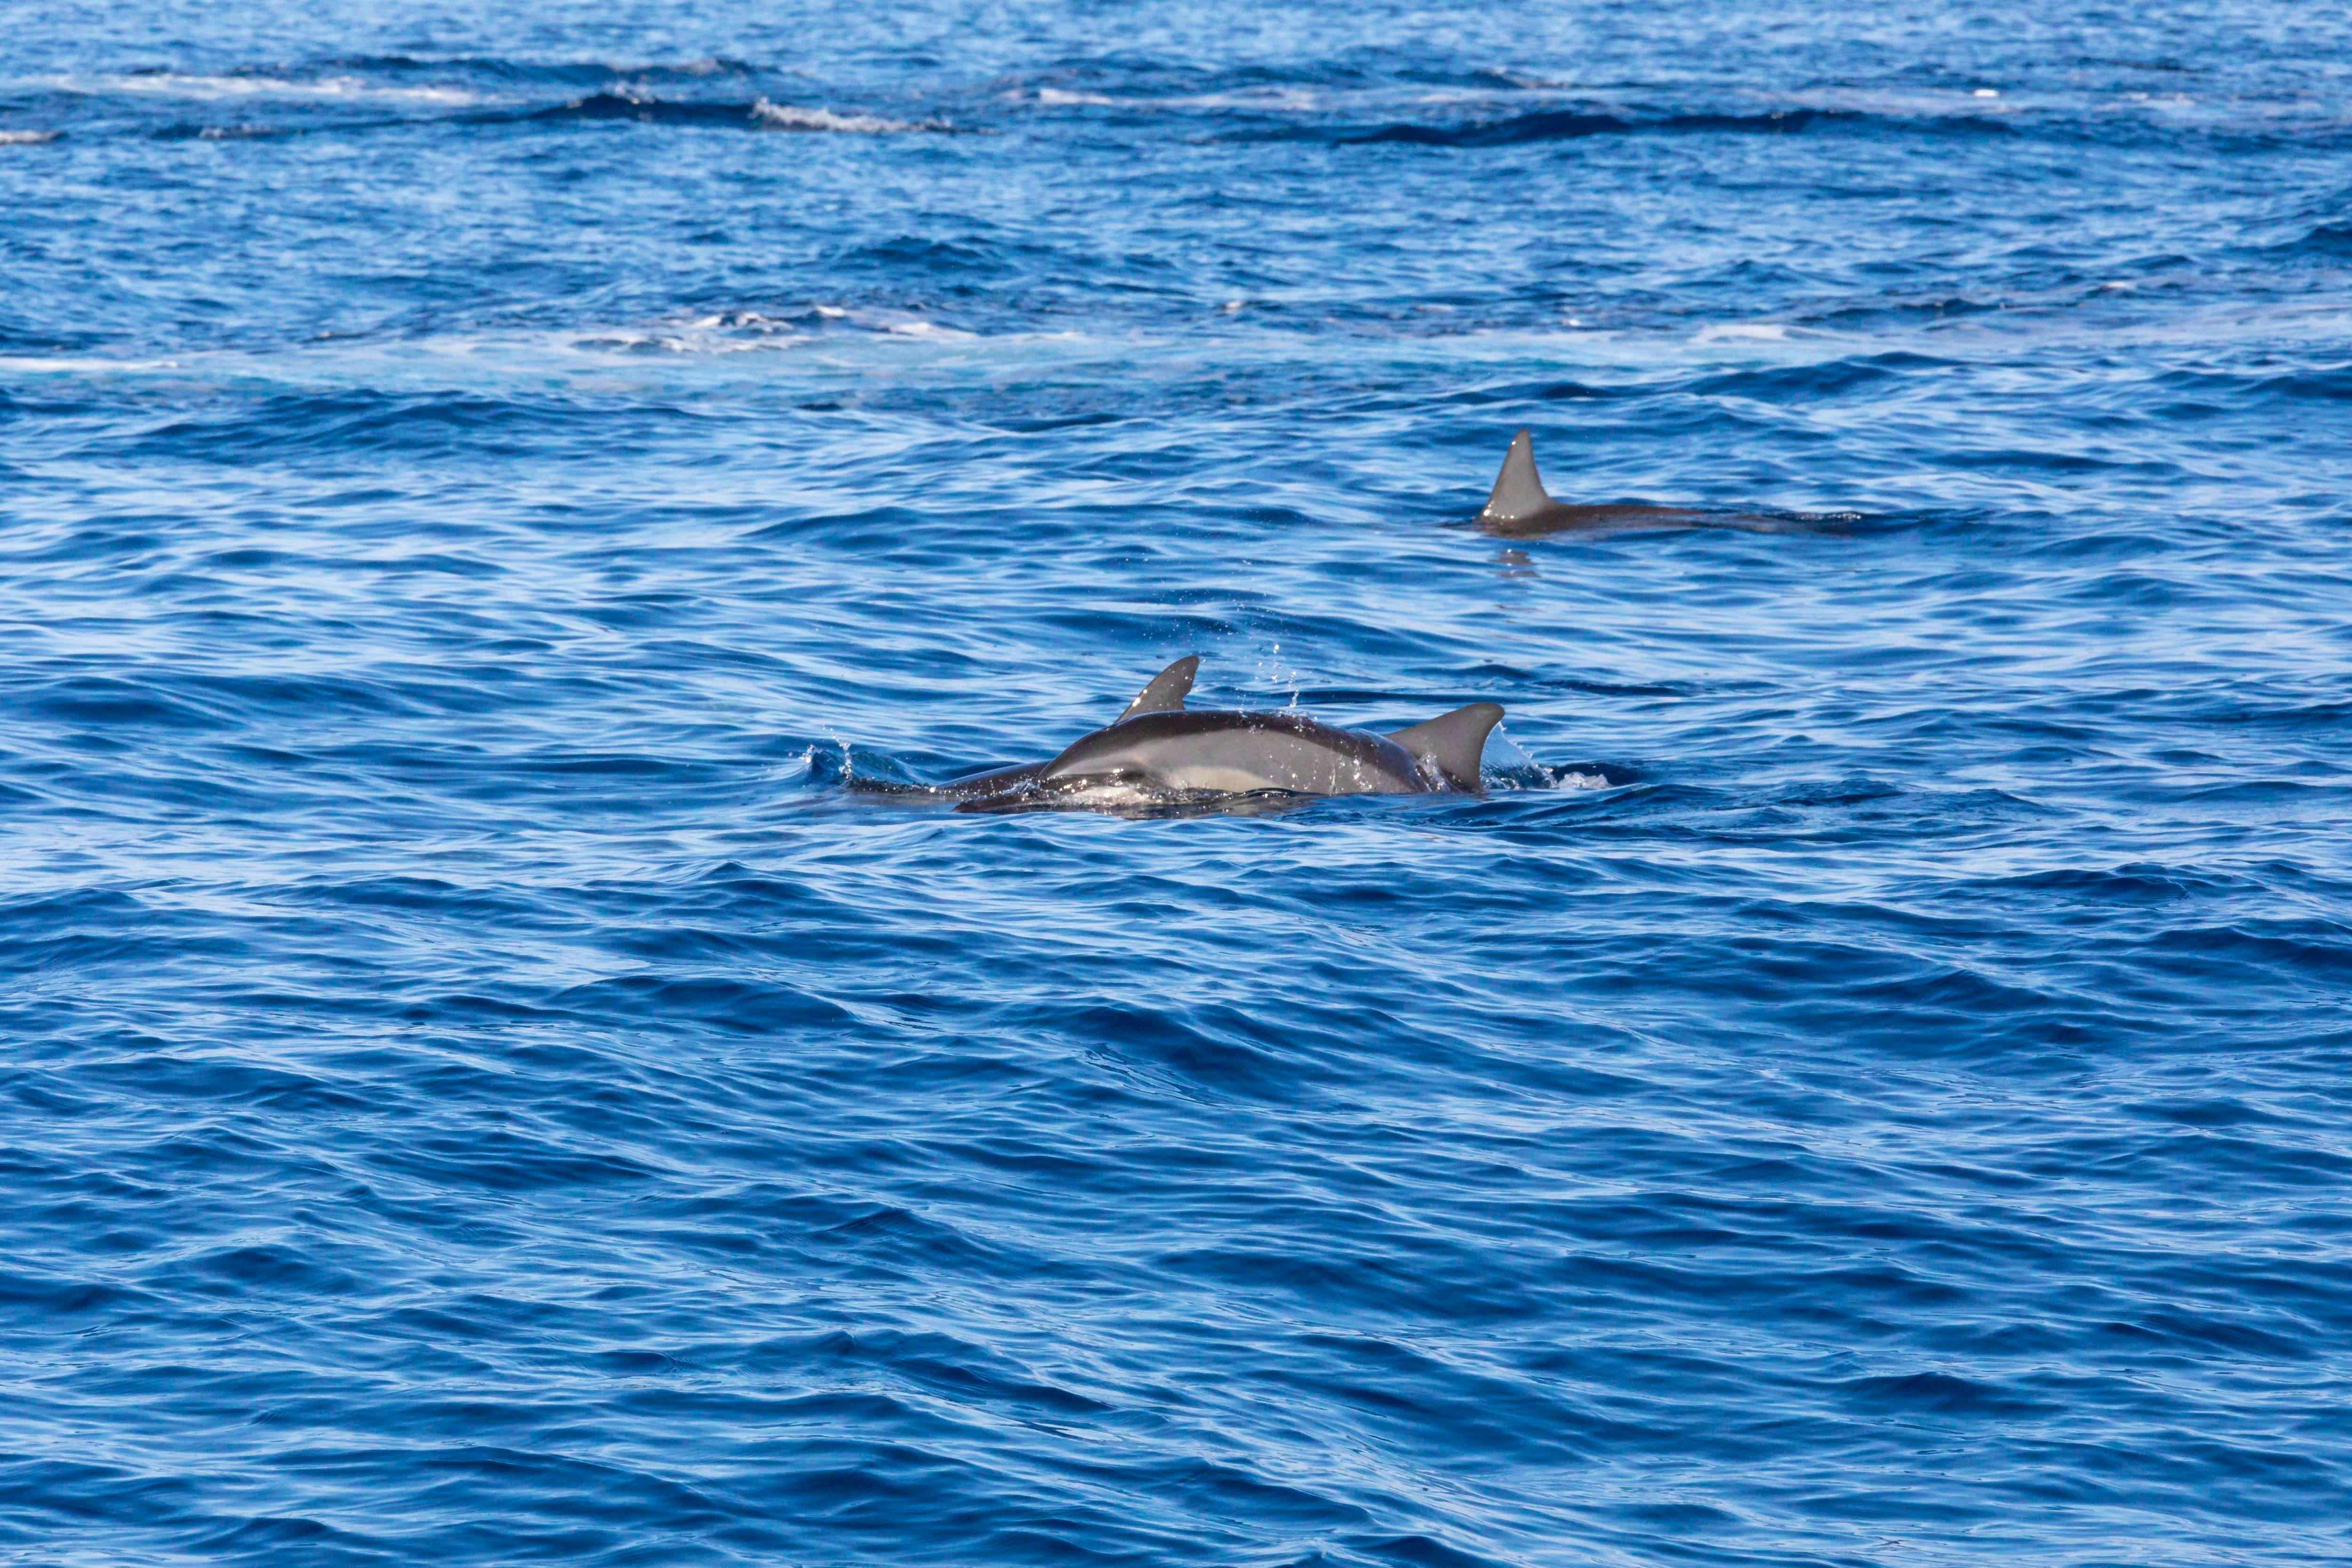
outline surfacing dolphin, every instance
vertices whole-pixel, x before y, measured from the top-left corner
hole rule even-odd
[[[1271,793],[1301,796],[1482,792],[1480,760],[1486,739],[1505,713],[1499,704],[1477,702],[1390,735],[1337,727],[1296,713],[1188,710],[1183,706],[1201,663],[1197,655],[1178,660],[1152,679],[1111,725],[1083,737],[1049,761],[992,770],[924,789],[889,789],[889,792],[955,799],[957,810],[986,812],[1080,807],[1117,810],[1212,803],[1222,798]]]
[[[1646,528],[1727,528],[1763,531],[1784,531],[1853,520],[1850,517],[1770,517],[1741,512],[1633,503],[1576,504],[1556,501],[1545,489],[1536,465],[1529,429],[1516,432],[1486,505],[1473,522],[1482,531],[1497,538],[1524,538],[1566,532],[1608,533]]]

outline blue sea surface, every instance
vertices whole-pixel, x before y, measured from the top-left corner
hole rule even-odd
[[[2283,3],[1889,5],[898,5],[18,0],[0,35],[0,1560],[28,1564],[1586,1564],[2306,1563],[2352,1556],[2352,18]],[[1050,757],[1190,653],[1205,704],[1391,729],[1476,699],[1506,706],[1484,793],[1275,802],[1180,817],[969,813],[859,789]],[[1561,500],[1690,506],[1723,523],[1496,538],[1470,526],[1519,426]]]

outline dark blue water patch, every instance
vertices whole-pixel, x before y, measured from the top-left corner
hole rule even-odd
[[[2352,398],[2352,362],[2318,368],[2301,373],[2286,373],[2265,378],[2254,390],[2260,394],[2289,400],[2340,402]]]
[[[2331,256],[2352,255],[2352,223],[2339,224],[2324,224],[2311,230],[2299,240],[2292,242],[2284,248],[2292,253],[2304,253]]]
[[[898,275],[977,273],[1004,276],[1015,270],[1022,251],[1035,252],[1045,247],[1016,245],[1007,246],[974,237],[951,240],[902,235],[860,246],[841,259],[849,267]]]
[[[71,894],[12,898],[0,905],[0,941],[13,971],[19,974],[83,962],[120,950],[128,932],[145,925],[145,907],[139,900],[119,890],[97,889]]]
[[[1694,382],[1685,390],[1696,396],[1755,398],[1772,402],[1838,397],[1878,385],[1906,373],[1930,372],[1948,367],[1949,362],[1915,352],[1901,351],[1859,359],[1843,359],[1766,371],[1738,371]]]
[[[118,732],[130,729],[151,729],[185,733],[221,729],[239,722],[222,704],[194,694],[162,692],[147,682],[128,680],[117,675],[94,674],[65,676],[27,689],[20,684],[14,694],[23,715],[64,725]]]
[[[1801,135],[1811,132],[1919,135],[1932,138],[2004,137],[2016,133],[2011,124],[1978,116],[1953,115],[1915,119],[1873,114],[1859,110],[1799,108],[1754,112],[1629,110],[1592,108],[1549,110],[1497,120],[1450,124],[1400,122],[1368,130],[1293,127],[1234,133],[1240,137],[1328,141],[1339,145],[1401,144],[1437,147],[1487,148],[1639,135]]]
[[[462,450],[488,457],[530,450],[545,434],[568,430],[589,441],[609,423],[598,403],[562,397],[485,396],[466,392],[392,393],[359,391],[324,393],[288,393],[144,429],[110,450],[122,459],[147,457],[210,465],[302,461],[310,455],[329,452],[425,458]],[[680,411],[638,406],[626,415],[635,426],[686,415]]]
[[[1864,1408],[1899,1410],[1946,1418],[2015,1420],[2054,1415],[2056,1407],[2022,1397],[1996,1386],[1937,1373],[1921,1373],[1905,1376],[1859,1379],[1848,1385],[1847,1396]]]
[[[1502,403],[1518,404],[1532,400],[1565,402],[1604,402],[1645,395],[1646,389],[1591,383],[1575,380],[1557,380],[1534,382],[1512,382],[1455,389],[1444,394],[1447,402],[1472,407]]]

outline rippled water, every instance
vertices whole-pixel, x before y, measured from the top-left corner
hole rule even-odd
[[[0,44],[0,1554],[22,1563],[2286,1563],[2352,1555],[2352,27],[2318,6],[1791,7],[969,8],[35,5]],[[1486,797],[1352,799],[1178,820],[955,814],[846,789],[1048,757],[1192,652],[1203,701],[1390,728],[1475,699],[1507,706]],[[1562,500],[1675,504],[1804,522],[1495,538],[1466,526],[1522,424]]]

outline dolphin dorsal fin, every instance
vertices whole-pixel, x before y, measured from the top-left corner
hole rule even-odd
[[[1533,455],[1531,431],[1523,428],[1515,433],[1499,474],[1480,518],[1502,522],[1521,521],[1536,516],[1556,505],[1541,483]]]
[[[1194,682],[1200,660],[1199,655],[1190,655],[1171,664],[1150,682],[1114,722],[1121,722],[1142,714],[1169,711],[1181,711]]]
[[[1504,707],[1490,702],[1475,703],[1392,734],[1389,737],[1417,758],[1428,758],[1450,785],[1468,792],[1481,792],[1480,761],[1488,736],[1504,716]]]

